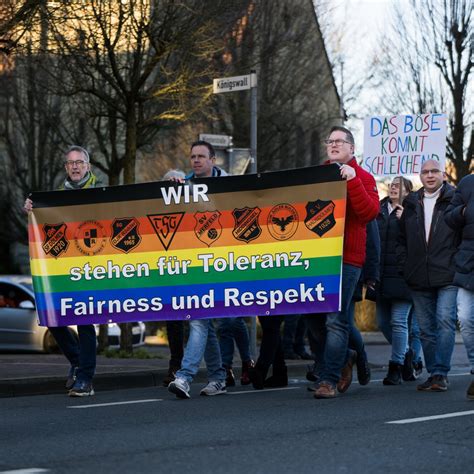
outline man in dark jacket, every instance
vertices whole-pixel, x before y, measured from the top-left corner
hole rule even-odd
[[[461,180],[445,213],[445,221],[452,229],[462,229],[462,240],[455,256],[455,269],[454,284],[458,286],[457,305],[458,317],[460,324],[461,332],[471,366],[471,374],[474,374],[474,175],[468,175]],[[474,399],[474,381],[472,381],[467,392],[467,398]]]
[[[414,306],[420,328],[422,344],[426,367],[430,375],[425,382],[417,386],[418,391],[446,391],[448,387],[447,375],[450,369],[450,363],[455,341],[457,287],[453,284],[454,274],[454,256],[459,240],[459,234],[447,226],[444,220],[444,214],[454,193],[454,188],[444,181],[445,175],[438,161],[426,160],[421,167],[420,177],[423,187],[415,193],[411,193],[404,201],[404,211],[400,220],[400,231],[397,248],[399,268],[412,291]]]
[[[66,385],[69,396],[77,397],[90,396],[94,395],[92,380],[96,367],[96,334],[94,324],[78,325],[78,334],[79,340],[72,334],[68,327],[51,327],[47,328],[53,335],[59,347],[71,365],[67,378]],[[65,190],[78,190],[99,186],[96,176],[91,172],[89,154],[85,149],[79,146],[71,146],[65,153],[65,163],[66,177],[60,189]],[[31,212],[33,208],[33,202],[27,197],[23,208],[27,212]]]

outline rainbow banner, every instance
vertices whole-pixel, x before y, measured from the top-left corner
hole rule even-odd
[[[34,210],[30,213],[29,232],[31,268],[40,325],[57,326],[98,323],[142,321],[327,312],[336,311],[340,308],[341,271],[347,183],[341,180],[337,165],[315,167],[254,175],[199,179],[186,184],[159,182],[72,191],[37,192],[32,195]]]

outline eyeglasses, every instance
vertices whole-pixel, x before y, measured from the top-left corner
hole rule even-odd
[[[323,141],[327,146],[331,146],[334,144],[338,147],[344,146],[343,145],[344,143],[348,143],[351,144],[351,142],[341,139],[337,139],[333,140],[331,139],[327,139]]]
[[[74,165],[79,167],[80,166],[84,165],[86,162],[83,160],[69,160],[65,162],[67,167],[73,167]]]
[[[421,175],[425,176],[431,173],[431,174],[436,175],[442,172],[441,170],[437,169],[426,169],[421,171]]]

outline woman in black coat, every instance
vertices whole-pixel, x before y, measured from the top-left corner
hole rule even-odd
[[[393,179],[389,189],[389,196],[381,200],[381,209],[377,221],[379,229],[381,245],[380,268],[380,283],[377,288],[376,299],[376,313],[379,326],[385,337],[392,346],[391,356],[387,375],[383,381],[383,385],[400,385],[402,379],[407,380],[415,380],[413,365],[413,352],[409,347],[409,320],[413,307],[410,290],[398,270],[396,254],[396,246],[399,229],[399,220],[403,211],[402,200],[414,187],[409,179],[398,176]]]

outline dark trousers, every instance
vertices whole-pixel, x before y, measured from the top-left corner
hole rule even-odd
[[[96,354],[97,342],[95,329],[93,325],[77,325],[79,342],[68,327],[52,327],[48,328],[54,337],[59,347],[70,363],[74,367],[78,367],[76,374],[78,380],[86,382],[91,382],[95,372],[96,366]]]
[[[282,347],[280,332],[280,326],[285,316],[258,316],[262,331],[262,338],[259,357],[256,366],[265,377],[271,365],[273,365],[273,373],[277,372],[285,367],[284,353]]]
[[[184,348],[184,321],[166,321],[166,325],[167,331],[168,341],[170,352],[170,361],[169,366],[175,371],[180,369],[183,356]]]

